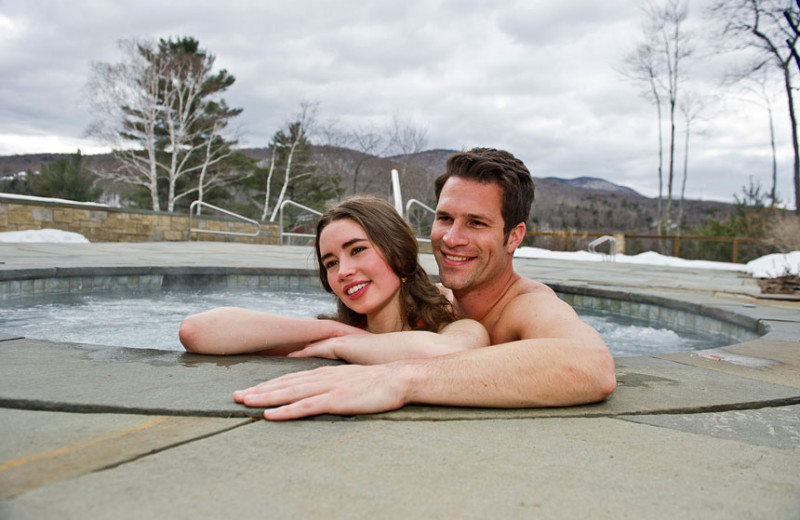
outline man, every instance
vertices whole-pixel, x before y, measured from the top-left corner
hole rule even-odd
[[[410,403],[482,407],[534,407],[578,405],[600,401],[612,393],[616,385],[613,359],[599,334],[585,323],[546,286],[513,272],[512,255],[525,236],[527,219],[535,192],[528,168],[510,153],[492,149],[478,148],[451,156],[445,172],[436,180],[437,208],[430,239],[443,285],[450,290],[458,316],[477,320],[487,329],[493,346],[434,357],[411,359],[376,365],[343,365],[290,374],[233,394],[236,401],[252,407],[273,407],[263,414],[269,420],[283,420],[324,413],[343,414],[375,413],[396,409]],[[312,345],[303,355],[317,355]]]

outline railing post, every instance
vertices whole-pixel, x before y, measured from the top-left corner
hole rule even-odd
[[[738,254],[739,242],[738,238],[734,238],[733,241],[733,246],[732,261],[733,263],[737,263],[738,258]]]
[[[261,226],[257,221],[250,219],[224,209],[199,200],[196,200],[190,204],[189,213],[189,225],[187,241],[191,241],[192,231],[196,234],[198,242],[200,233],[250,237],[255,237],[260,234]],[[195,207],[199,208],[204,206],[250,224],[254,225],[256,229],[255,233],[248,233],[229,231],[219,231],[197,228],[193,228],[193,214]],[[198,215],[198,221],[200,222]]]
[[[292,201],[289,199],[285,199],[278,208],[280,213],[279,226],[279,245],[284,245],[284,238],[289,237],[314,238],[316,234],[304,233],[284,232],[283,227],[284,214],[283,210],[286,205],[290,205],[293,206],[317,216],[317,217],[321,217],[322,213],[309,207],[300,204]]]
[[[673,242],[673,257],[678,258],[680,255],[680,238],[679,236],[675,236]]]

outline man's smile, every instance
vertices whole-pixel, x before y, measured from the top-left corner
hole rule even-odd
[[[445,252],[440,250],[441,253],[445,261],[449,263],[456,264],[462,264],[475,259],[475,257],[454,254]]]

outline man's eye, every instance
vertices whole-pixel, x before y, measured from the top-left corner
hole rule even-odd
[[[440,215],[436,217],[437,222],[438,221],[449,221],[450,219],[450,217],[444,215]]]

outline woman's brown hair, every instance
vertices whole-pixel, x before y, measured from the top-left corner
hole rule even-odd
[[[369,239],[381,252],[392,270],[402,281],[400,288],[400,310],[402,322],[412,329],[438,332],[443,326],[456,320],[452,305],[431,280],[418,261],[419,246],[411,228],[388,201],[373,197],[354,197],[327,210],[320,219],[317,226],[315,245],[321,283],[327,292],[333,293],[327,279],[327,272],[321,259],[320,236],[326,226],[336,220],[349,219],[361,226]],[[337,306],[337,320],[353,326],[362,326],[365,322],[365,316],[354,312],[339,299]]]

